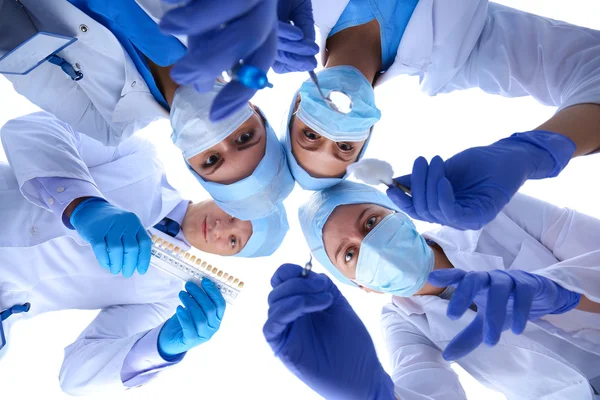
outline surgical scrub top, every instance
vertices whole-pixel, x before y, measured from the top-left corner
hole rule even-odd
[[[382,53],[382,71],[386,71],[394,62],[399,45],[407,25],[419,0],[350,0],[336,24],[330,32],[329,37],[345,29],[367,23],[375,19],[379,22],[380,30]]]
[[[130,57],[147,84],[151,93],[159,104],[169,111],[169,106],[159,89],[151,73],[146,57],[159,66],[170,66],[186,54],[187,49],[179,40],[172,36],[163,34],[156,23],[144,12],[134,0],[107,1],[103,0],[67,0],[72,4],[104,26],[113,33]]]

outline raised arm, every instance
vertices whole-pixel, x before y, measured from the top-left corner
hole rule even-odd
[[[83,239],[90,243],[101,266],[116,274],[122,271],[125,276],[131,276],[136,270],[144,274],[149,265],[151,244],[149,236],[136,215],[109,204],[95,182],[88,166],[109,163],[135,149],[137,144],[135,140],[116,148],[109,148],[76,132],[69,126],[48,113],[35,113],[8,122],[1,129],[2,143],[23,195],[31,202],[54,213],[70,229],[75,229]],[[118,181],[119,177],[116,173],[114,179]]]

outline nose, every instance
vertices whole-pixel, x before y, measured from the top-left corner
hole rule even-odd
[[[230,246],[230,237],[235,235],[236,241],[245,243],[250,237],[252,233],[252,225],[247,221],[242,221],[231,217],[224,219],[217,219],[213,228],[210,232],[211,239],[217,242],[222,241],[225,245]]]
[[[210,234],[211,238],[216,241],[220,240],[227,239],[234,233],[235,228],[234,223],[231,222],[230,218],[219,218],[215,220],[214,226],[211,228]]]

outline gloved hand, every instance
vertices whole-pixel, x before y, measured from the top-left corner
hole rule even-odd
[[[557,176],[568,163],[575,150],[575,144],[568,138],[562,135],[543,131],[532,131],[523,133],[518,133],[487,146],[470,148],[453,156],[445,162],[439,157],[434,157],[429,166],[424,158],[420,157],[415,161],[412,174],[396,178],[398,182],[412,189],[412,199],[399,189],[392,187],[387,190],[387,195],[396,205],[413,218],[429,222],[450,226],[457,229],[480,229],[497,215],[527,179],[540,179]]]
[[[151,254],[151,239],[137,215],[114,206],[103,199],[94,197],[83,201],[71,212],[70,223],[84,240],[90,243],[98,261],[103,268],[109,269],[112,274],[116,275],[122,272],[124,277],[131,277],[136,270],[141,274],[145,274],[149,267]]]
[[[188,36],[188,54],[176,63],[171,72],[172,79],[181,84],[194,85],[197,91],[204,92],[210,90],[223,72],[231,69],[241,60],[266,72],[270,69],[274,61],[277,48],[277,0],[229,0],[225,3],[219,0],[192,0],[187,3],[166,13],[161,20],[160,27],[166,33]],[[210,118],[214,121],[222,120],[243,106],[252,98],[256,91],[232,80],[217,97],[211,108]],[[162,0],[166,3],[177,3],[177,0]]]
[[[393,381],[386,373],[378,360],[372,340],[362,322],[331,280],[325,275],[312,272],[306,277],[301,277],[302,268],[298,265],[284,264],[275,273],[271,280],[273,289],[268,298],[269,307],[268,318],[263,330],[265,337],[277,356],[297,377],[326,399],[395,399]]]
[[[450,342],[443,353],[443,357],[450,361],[463,357],[478,347],[482,341],[490,346],[496,345],[500,339],[502,331],[512,328],[513,333],[522,334],[528,321],[538,319],[548,314],[562,314],[576,307],[579,303],[581,295],[563,288],[548,278],[520,270],[501,270],[469,272],[455,268],[432,271],[427,280],[433,285],[438,287],[457,286],[447,308],[447,316],[454,320],[460,318],[474,301],[478,308],[476,318]]]
[[[191,281],[185,284],[186,291],[180,291],[179,297],[184,307],[178,306],[176,312],[163,326],[158,338],[158,347],[159,353],[165,360],[169,361],[181,354],[211,339],[219,328],[226,308],[226,302],[216,285],[208,279],[203,279],[200,287]]]
[[[278,33],[278,48],[276,60],[273,66],[273,70],[278,73],[310,71],[315,69],[317,65],[315,55],[319,53],[319,48],[315,41],[315,31],[311,0],[279,0],[278,9],[279,26]]]

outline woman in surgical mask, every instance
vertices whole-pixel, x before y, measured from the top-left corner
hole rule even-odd
[[[496,219],[479,231],[461,231],[446,227],[420,235],[413,224],[382,192],[365,185],[347,181],[314,194],[299,210],[301,227],[313,255],[337,280],[369,292],[393,294],[392,302],[383,309],[382,326],[393,362],[392,379],[397,386],[437,399],[466,399],[456,374],[449,368],[449,361],[454,361],[487,386],[510,397],[538,398],[558,392],[570,398],[594,398],[591,392],[600,390],[600,324],[596,314],[600,313],[600,270],[598,266],[598,243],[588,237],[597,237],[600,221],[575,211],[558,207],[518,193]],[[305,299],[308,304],[317,294],[309,292]],[[325,311],[332,318],[339,317],[334,309]],[[328,357],[343,353],[345,349],[336,349]],[[305,365],[295,365],[308,376]],[[512,328],[514,335],[501,332]],[[299,282],[293,294],[301,292]]]
[[[293,98],[282,140],[285,145],[291,170],[296,180],[304,189],[317,190],[334,185],[346,177],[346,168],[361,158],[365,151],[374,126],[380,118],[380,112],[376,107],[373,87],[378,76],[392,65],[404,30],[418,0],[400,1],[362,1],[353,0],[324,4],[314,2],[315,20],[324,36],[321,46],[325,68],[318,73],[319,85],[325,96],[334,91],[341,91],[351,99],[351,111],[345,114],[332,110],[321,96],[315,84],[310,80],[305,81]],[[340,18],[334,19],[334,14]]]
[[[198,93],[193,86],[180,86],[173,81],[169,74],[170,68],[157,66],[149,63],[157,84],[170,110],[173,131],[172,140],[181,151],[191,172],[224,211],[243,220],[247,220],[266,217],[277,209],[277,205],[283,201],[293,189],[294,181],[287,166],[285,153],[269,123],[258,107],[250,103],[224,120],[212,123],[209,118],[210,108],[215,98],[225,86],[220,82],[216,82],[212,90],[206,93]]]
[[[418,76],[421,90],[430,96],[478,87],[485,93],[510,97],[531,96],[542,104],[558,108],[558,113],[545,126],[522,134],[527,138],[550,137],[567,147],[570,139],[576,143],[581,154],[590,154],[598,148],[597,135],[579,134],[568,129],[559,129],[552,123],[564,118],[581,119],[575,106],[587,106],[583,114],[590,115],[597,111],[599,58],[597,53],[599,32],[538,16],[483,0],[452,2],[441,0],[331,0],[313,2],[315,24],[320,28],[321,38],[320,46],[324,68],[318,76],[325,97],[335,90],[347,92],[356,107],[348,114],[341,114],[329,108],[311,81],[306,81],[291,101],[288,122],[282,134],[292,172],[302,188],[316,190],[330,186],[347,177],[345,167],[360,158],[368,144],[371,130],[379,116],[374,100],[372,85],[380,85],[399,75]]]
[[[304,235],[316,259],[340,281],[360,287],[368,291],[389,292],[399,296],[409,296],[422,293],[430,289],[426,282],[428,274],[434,269],[435,249],[416,230],[410,218],[398,210],[385,194],[366,185],[345,181],[335,186],[316,193],[299,209],[299,217]]]

